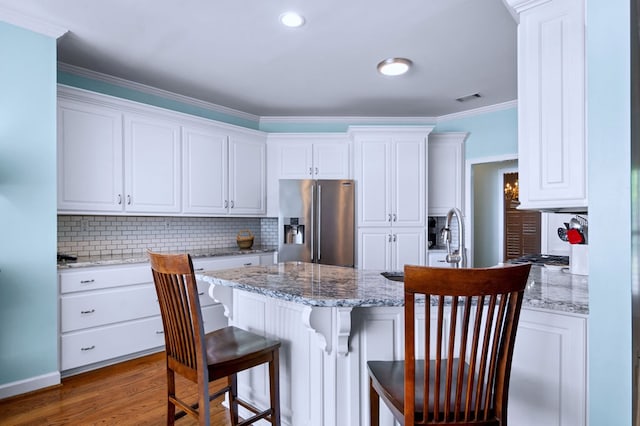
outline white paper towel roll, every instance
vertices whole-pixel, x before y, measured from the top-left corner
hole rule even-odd
[[[573,274],[584,275],[588,275],[588,245],[584,244],[570,244],[570,273]]]

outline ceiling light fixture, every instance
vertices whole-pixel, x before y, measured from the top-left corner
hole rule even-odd
[[[398,76],[406,73],[412,65],[412,61],[408,59],[404,58],[389,58],[380,62],[377,66],[378,71],[382,74],[388,76]]]
[[[288,27],[295,28],[302,26],[305,22],[305,18],[296,12],[290,12],[286,12],[280,15],[280,20],[282,24]]]

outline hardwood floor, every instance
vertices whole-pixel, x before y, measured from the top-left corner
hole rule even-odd
[[[0,401],[0,424],[16,426],[30,425],[166,425],[166,379],[164,353],[159,353],[63,379],[60,386],[6,399]],[[225,397],[221,397],[211,402],[211,425],[222,426],[231,425],[228,412],[221,404]],[[176,380],[178,395],[195,402],[195,385],[177,375]],[[185,426],[198,425],[194,418],[186,416],[176,421],[176,426]],[[212,389],[223,387],[223,381],[211,383]]]

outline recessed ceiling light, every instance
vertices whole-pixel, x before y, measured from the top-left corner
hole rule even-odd
[[[404,58],[389,58],[380,62],[377,66],[378,71],[383,75],[392,76],[398,76],[406,73],[412,65],[412,61],[408,59]]]
[[[305,22],[305,18],[296,12],[286,12],[280,15],[280,20],[282,24],[288,27],[296,28],[302,26]]]

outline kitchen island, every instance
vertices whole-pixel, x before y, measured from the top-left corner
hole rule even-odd
[[[223,304],[230,324],[278,338],[282,341],[281,358],[281,404],[283,425],[368,425],[368,389],[367,360],[403,359],[403,286],[401,282],[388,280],[378,272],[296,262],[274,265],[198,273],[198,278],[210,283],[209,296]],[[511,424],[526,425],[543,424],[586,425],[586,325],[588,310],[588,278],[533,266],[527,286],[513,363],[509,413]],[[240,391],[259,405],[266,404],[267,390],[266,371],[256,370],[239,378]],[[382,410],[380,425],[393,425],[391,414]]]

